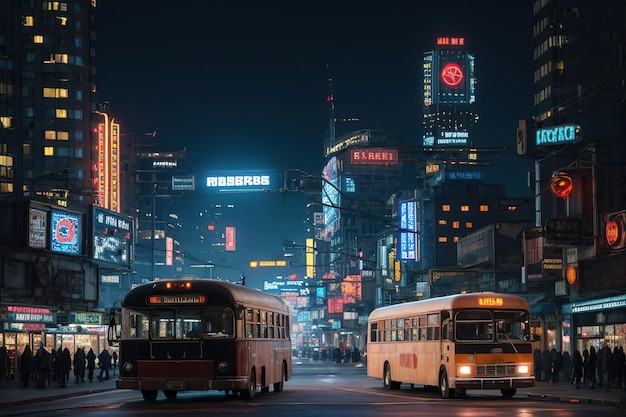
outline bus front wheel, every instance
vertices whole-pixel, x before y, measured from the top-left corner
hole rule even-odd
[[[248,387],[247,389],[240,390],[240,394],[244,400],[251,400],[254,396],[256,389],[256,381],[255,370],[253,369],[250,376]]]
[[[144,399],[144,400],[148,401],[152,401],[156,400],[158,392],[155,390],[142,390],[141,392]]]
[[[501,393],[504,397],[508,398],[513,397],[516,393],[517,390],[513,388],[514,389],[501,389]]]
[[[448,398],[454,398],[455,394],[455,391],[449,387],[449,381],[448,379],[447,372],[444,368],[440,373],[439,382],[439,389],[441,397],[445,399]]]

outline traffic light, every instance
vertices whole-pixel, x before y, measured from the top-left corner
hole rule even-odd
[[[564,199],[568,197],[571,193],[573,189],[573,181],[571,176],[567,172],[563,171],[556,171],[553,175],[550,181],[550,187],[554,195]]]

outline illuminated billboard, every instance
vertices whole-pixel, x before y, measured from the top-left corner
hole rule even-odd
[[[350,164],[388,165],[394,165],[398,163],[398,153],[397,149],[369,148],[364,149],[350,149]]]
[[[414,200],[410,200],[406,201],[400,201],[399,206],[400,229],[399,236],[399,243],[398,260],[419,260],[419,255],[417,239],[417,235],[419,231],[418,210],[418,203]]]
[[[273,175],[269,173],[236,173],[214,174],[205,176],[203,181],[205,189],[211,191],[225,192],[240,191],[262,191],[277,188],[278,180],[273,178]]]
[[[336,157],[332,157],[328,162],[324,169],[322,175],[324,179],[322,187],[323,188],[322,197],[323,210],[325,223],[323,233],[323,240],[329,241],[337,229],[340,215],[339,209],[340,205],[340,196],[338,186],[338,180],[337,161]]]
[[[82,221],[82,217],[78,214],[74,214],[58,210],[52,210],[51,215],[50,244],[50,251],[73,255],[82,255],[82,242],[83,238]]]
[[[132,218],[107,210],[97,207],[93,207],[93,252],[92,256],[95,260],[112,263],[119,265],[130,266],[131,260],[131,246],[133,241],[134,223]]]
[[[30,248],[45,249],[47,242],[47,212],[42,210],[30,207],[29,212],[29,233],[28,244]]]
[[[236,251],[236,231],[235,227],[226,227],[225,230],[225,250],[228,251]]]

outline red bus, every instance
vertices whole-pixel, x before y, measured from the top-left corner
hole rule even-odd
[[[529,320],[530,316],[529,306],[525,299],[515,295],[487,292],[481,293],[460,294],[382,307],[371,312],[368,320],[367,371],[368,376],[382,379],[385,389],[398,389],[402,383],[422,385],[426,387],[437,387],[442,398],[463,397],[467,390],[500,390],[503,396],[508,397],[515,395],[517,388],[534,387],[533,358]]]
[[[200,390],[219,390],[238,392],[245,399],[251,399],[258,389],[267,393],[271,384],[275,392],[283,391],[283,382],[290,378],[292,369],[289,306],[278,297],[234,283],[210,279],[193,280],[162,280],[141,285],[131,290],[122,301],[121,330],[119,341],[119,377],[116,381],[117,388],[141,390],[144,400],[153,401],[161,390],[167,399],[175,399],[179,391]]]

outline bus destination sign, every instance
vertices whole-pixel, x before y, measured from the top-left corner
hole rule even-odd
[[[199,295],[154,295],[148,297],[148,304],[152,305],[157,304],[164,304],[169,305],[173,304],[194,305],[201,305],[206,303],[206,296],[198,294]]]
[[[480,297],[478,300],[478,304],[481,306],[491,306],[500,307],[504,305],[503,299],[499,297]]]

